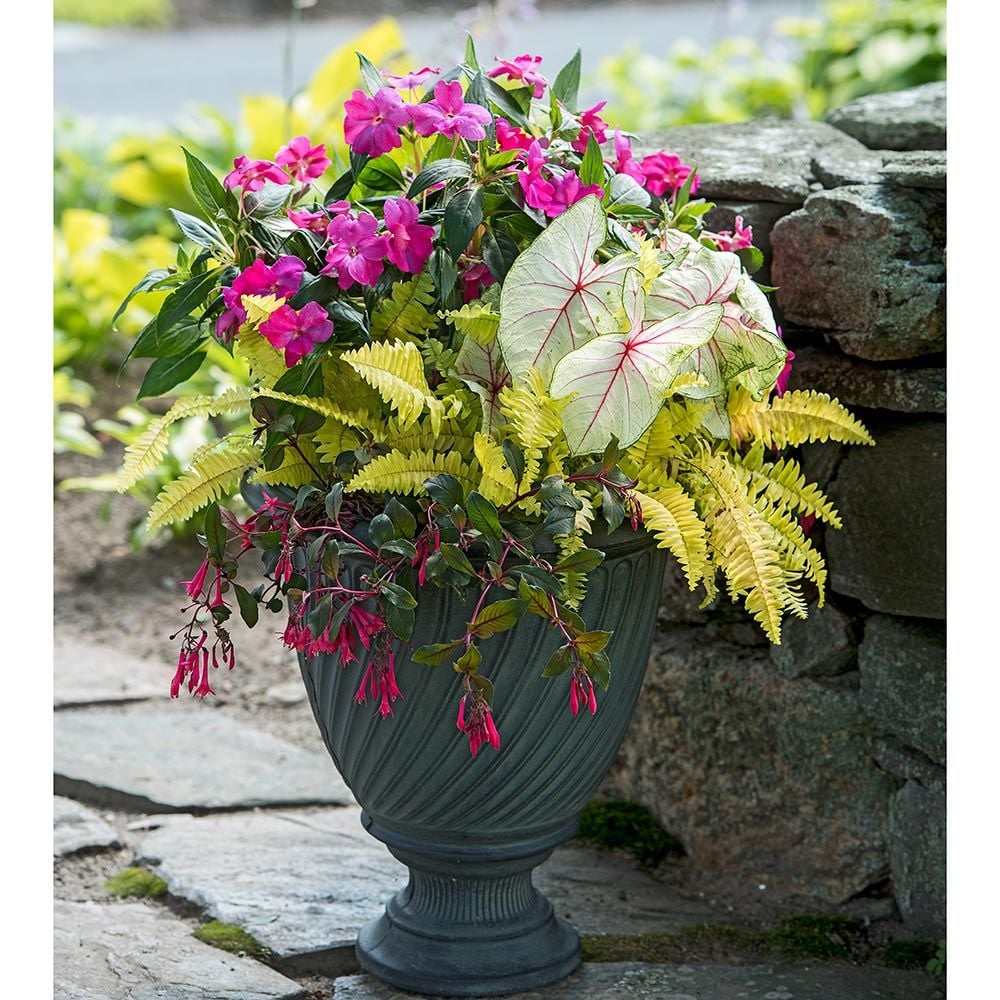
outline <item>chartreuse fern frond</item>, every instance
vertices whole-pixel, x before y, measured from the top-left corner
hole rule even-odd
[[[562,432],[561,412],[565,404],[564,400],[553,400],[547,393],[544,378],[537,369],[530,369],[522,383],[505,387],[498,397],[501,412],[509,422],[512,436],[525,455],[525,471],[522,481],[522,488],[532,485],[539,476],[543,454]]]
[[[322,462],[333,464],[341,453],[354,450],[360,443],[360,437],[355,431],[341,421],[334,418],[328,418],[313,436],[317,454]]]
[[[281,298],[273,295],[241,295],[241,301],[246,313],[246,324],[256,329],[261,323],[266,321],[285,302],[285,298]]]
[[[391,343],[372,343],[342,355],[342,360],[348,364],[370,385],[377,390],[384,402],[395,410],[399,417],[401,427],[407,427],[416,422],[425,408],[429,409],[433,432],[438,434],[444,415],[443,403],[431,394],[424,372],[422,357],[414,343],[398,341]]]
[[[272,470],[259,469],[251,479],[255,484],[271,485],[299,486],[315,482],[320,462],[315,448],[306,439],[299,439],[298,446],[302,453],[292,448],[287,448],[281,465]]]
[[[271,344],[254,329],[248,325],[244,325],[240,330],[233,347],[235,356],[246,363],[254,379],[272,386],[287,370],[283,357]]]
[[[434,283],[429,271],[423,271],[417,277],[407,281],[399,281],[393,285],[389,297],[382,299],[371,313],[371,333],[373,340],[382,341],[396,340],[415,343],[420,336],[435,327],[439,321],[429,308],[433,303],[435,292]]]
[[[794,512],[811,515],[840,530],[842,524],[838,512],[817,485],[808,483],[797,462],[790,458],[783,458],[773,463],[763,462],[763,448],[755,445],[741,463],[750,473],[750,483],[770,500]]]
[[[459,310],[445,311],[441,313],[458,331],[485,347],[494,342],[499,326],[500,314],[488,304],[481,301],[467,303]]]
[[[418,495],[424,492],[423,484],[428,479],[446,472],[451,475],[461,483],[466,494],[479,486],[479,478],[458,452],[446,452],[418,451],[411,454],[394,451],[374,459],[362,468],[344,488],[349,492],[365,491],[375,493],[386,492],[400,494]]]
[[[507,463],[501,447],[487,434],[477,432],[474,437],[474,452],[482,472],[482,477],[477,490],[488,500],[498,507],[509,504],[517,495],[517,486],[514,474]]]
[[[639,474],[640,490],[635,491],[642,510],[644,527],[656,537],[659,546],[672,552],[682,567],[690,590],[695,590],[708,571],[708,538],[705,525],[699,516],[694,501],[681,484],[661,474],[655,475],[648,469],[645,475]]]
[[[153,472],[168,450],[170,426],[178,421],[191,416],[209,417],[236,413],[249,408],[250,390],[244,387],[231,387],[218,396],[197,396],[180,399],[162,416],[153,421],[145,431],[126,450],[118,481],[118,492],[125,492],[145,476]]]
[[[587,547],[587,537],[591,534],[595,513],[592,500],[584,487],[570,485],[569,489],[582,505],[576,513],[574,520],[574,532],[567,535],[554,536],[558,551],[560,561],[573,554]],[[572,609],[577,610],[585,597],[587,582],[587,574],[579,570],[567,569],[557,573],[563,587],[563,602]]]
[[[780,643],[782,613],[787,604],[787,585],[786,572],[773,545],[773,528],[748,497],[746,483],[748,475],[722,455],[701,451],[695,459],[696,468],[709,484],[708,497],[702,497],[701,512],[709,534],[709,543],[715,562],[723,571],[733,600],[742,596],[747,609],[774,643]]]
[[[652,423],[636,443],[627,450],[627,455],[637,469],[641,469],[652,463],[659,463],[682,452],[684,439],[693,433],[700,427],[707,405],[703,403],[669,401],[657,414]]]
[[[263,386],[258,386],[254,391],[255,395],[289,403],[315,412],[325,417],[334,419],[352,427],[367,428],[371,418],[367,413],[344,410],[326,397],[316,397],[286,393]]]
[[[401,428],[398,420],[391,418],[385,423],[380,439],[387,447],[408,454],[421,450],[442,451],[458,451],[465,455],[472,455],[474,435],[457,419],[446,417],[442,422],[439,433],[435,434],[427,425],[427,418],[423,418],[416,424],[405,429]]]
[[[851,444],[874,445],[874,440],[861,422],[854,417],[836,400],[831,399],[827,394],[804,390],[796,390],[767,401],[755,402],[744,388],[739,388],[730,395],[729,412],[732,434],[740,440],[760,440],[765,445],[780,449],[813,441],[831,440]]]
[[[825,601],[825,585],[827,574],[823,558],[804,533],[797,517],[780,507],[772,507],[763,516],[773,531],[773,543],[783,554],[787,569],[804,576],[815,583],[818,593],[818,606],[822,607]],[[803,612],[800,617],[807,617]]]
[[[241,476],[258,463],[261,456],[261,448],[252,444],[243,443],[225,447],[204,457],[181,476],[164,487],[148,514],[147,529],[151,530],[190,518],[194,512],[237,488]]]

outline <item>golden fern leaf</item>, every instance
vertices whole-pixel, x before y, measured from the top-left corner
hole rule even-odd
[[[797,518],[785,509],[778,507],[767,510],[762,516],[773,531],[773,544],[784,554],[789,569],[813,581],[818,589],[818,606],[822,607],[825,601],[825,585],[827,573],[823,557],[806,536]]]
[[[177,479],[165,486],[150,510],[147,519],[147,529],[152,530],[189,517],[197,510],[218,499],[222,494],[235,490],[242,475],[260,461],[261,449],[256,445],[244,444],[239,446],[211,453]]]
[[[657,414],[652,423],[639,440],[627,449],[627,455],[637,468],[642,468],[655,461],[662,461],[682,451],[683,439],[692,434],[700,427],[707,405],[703,403],[685,403],[670,401]]]
[[[234,355],[246,363],[254,379],[258,379],[269,385],[273,385],[287,370],[283,357],[271,344],[254,329],[248,325],[243,325],[234,341]]]
[[[335,419],[352,427],[366,428],[371,417],[367,414],[344,410],[325,397],[313,397],[302,395],[296,395],[274,390],[263,386],[257,386],[254,391],[255,395],[286,402],[295,405],[303,407],[326,417]]]
[[[477,490],[496,506],[502,506],[511,502],[517,494],[517,484],[513,473],[508,464],[501,448],[489,435],[477,432],[473,440],[474,452],[482,471],[482,477]]]
[[[269,319],[272,313],[285,303],[285,299],[272,295],[241,295],[241,301],[246,313],[246,323],[256,328],[263,322]]]
[[[695,503],[680,483],[663,477],[650,492],[635,491],[642,510],[644,526],[657,538],[659,547],[666,548],[674,554],[683,569],[690,591],[694,590],[706,574],[708,567],[707,536],[705,526],[697,513]]]
[[[465,304],[461,309],[445,311],[439,314],[445,318],[460,332],[485,347],[494,342],[499,325],[500,314],[484,302],[471,302]]]
[[[313,436],[317,454],[322,461],[333,464],[341,453],[347,451],[353,451],[360,443],[360,437],[351,428],[341,421],[334,418],[328,418]]]
[[[456,452],[446,452],[418,451],[408,455],[398,451],[394,451],[374,459],[360,470],[345,487],[348,492],[361,491],[417,495],[423,493],[423,484],[429,478],[445,473],[452,475],[461,483],[466,494],[478,487],[478,481],[461,455]]]
[[[459,451],[467,455],[472,453],[473,445],[473,434],[468,432],[456,418],[444,418],[439,433],[435,434],[426,424],[423,419],[416,424],[404,430],[396,419],[386,421],[384,430],[380,437],[381,442],[388,447],[408,454],[417,451]]]
[[[521,384],[508,386],[502,389],[498,397],[501,412],[510,423],[513,437],[524,453],[525,461],[525,471],[522,481],[522,488],[531,486],[539,476],[543,452],[562,434],[562,412],[565,402],[554,400],[547,394],[543,375],[536,369],[530,369]]]
[[[419,337],[437,325],[437,319],[429,309],[434,300],[434,283],[429,271],[424,271],[413,280],[395,282],[389,296],[378,303],[371,316],[371,334],[373,339],[381,341],[396,340],[415,343]]]
[[[808,484],[797,462],[790,458],[784,458],[774,463],[767,463],[744,460],[744,466],[750,470],[751,485],[757,488],[770,500],[791,510],[812,515],[838,529],[842,526],[838,512],[816,484]]]
[[[573,610],[577,610],[585,597],[587,575],[580,571],[570,569],[557,574],[563,585],[563,603]],[[585,539],[575,532],[567,535],[562,535],[554,537],[559,553],[559,559],[563,559],[587,547]]]
[[[864,426],[837,401],[825,394],[808,390],[796,390],[767,401],[755,402],[744,388],[740,388],[730,396],[729,411],[732,434],[740,440],[761,440],[764,444],[781,449],[789,445],[798,445],[806,442],[832,440],[850,444],[874,445],[874,440]]]
[[[231,387],[218,396],[196,396],[180,399],[162,416],[153,421],[145,431],[126,449],[122,468],[119,473],[118,492],[125,492],[145,476],[153,472],[168,450],[170,426],[183,418],[194,416],[208,417],[234,413],[249,407],[250,389],[243,387]]]
[[[425,376],[421,354],[414,343],[398,341],[391,343],[372,343],[343,354],[341,359],[348,364],[370,385],[377,390],[384,401],[398,413],[401,427],[407,427],[416,422],[426,405],[430,411],[433,430],[437,433],[444,414],[443,404],[432,395]]]

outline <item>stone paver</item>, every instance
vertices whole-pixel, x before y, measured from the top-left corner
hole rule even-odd
[[[658,1000],[936,1000],[944,995],[943,990],[924,973],[842,965],[817,965],[810,967],[778,966],[665,966],[636,963],[588,963],[558,984],[511,996],[510,1000],[618,1000],[643,997]],[[412,1000],[415,994],[402,992],[365,975],[337,978],[332,1000]]]
[[[55,904],[54,1000],[292,1000],[306,996],[302,987],[257,961],[224,952],[193,939],[190,928],[167,913],[142,904],[103,905],[91,902],[77,903],[58,900]]]
[[[314,959],[351,955],[358,928],[381,912],[388,897],[406,883],[406,872],[382,844],[367,834],[360,824],[360,809],[351,808],[296,815],[280,813],[213,817],[164,816],[160,827],[144,836],[138,846],[139,859],[167,880],[171,892],[205,908],[210,916],[245,927],[280,958],[309,955]],[[627,861],[579,844],[560,848],[535,876],[537,886],[550,897],[558,914],[571,920],[581,932],[633,934],[678,927],[711,919],[710,911],[698,903],[679,899],[666,887],[633,868]],[[225,844],[207,864],[204,844]]]
[[[121,713],[101,712],[59,712],[55,718],[55,755],[56,793],[130,811],[190,811],[315,804],[343,805],[354,801],[328,756],[305,751],[208,709],[177,709],[173,711]]]
[[[943,81],[898,91],[867,95],[832,111],[827,117],[828,122],[873,149],[906,150],[940,150],[945,148],[947,136],[946,85]]]
[[[91,704],[124,702],[168,697],[172,669],[168,664],[138,658],[116,649],[92,644],[57,640],[54,652],[54,708],[61,708]]]
[[[53,854],[58,855],[65,855],[84,849],[116,846],[119,842],[115,831],[94,811],[71,799],[55,795],[53,812],[54,828]]]

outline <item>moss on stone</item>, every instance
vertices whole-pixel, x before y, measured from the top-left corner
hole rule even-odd
[[[863,948],[863,925],[861,921],[837,916],[817,915],[802,915],[784,919],[770,935],[775,945],[788,952],[789,956],[828,959],[847,959]]]
[[[198,927],[193,933],[194,937],[205,943],[228,952],[247,955],[256,958],[266,960],[272,956],[270,950],[263,946],[251,935],[238,926],[214,920]]]
[[[916,970],[926,969],[929,962],[935,958],[938,948],[937,942],[925,940],[902,940],[892,942],[879,953],[879,957],[884,964],[893,968]]]
[[[684,854],[683,844],[663,828],[646,808],[636,803],[625,801],[596,801],[588,804],[582,812],[577,837],[582,840],[604,849],[619,849],[627,851],[642,865],[650,868],[655,867],[667,856],[680,856]]]
[[[104,888],[110,894],[121,898],[136,897],[156,898],[164,895],[167,891],[167,883],[147,869],[140,867],[130,867],[105,882]]]

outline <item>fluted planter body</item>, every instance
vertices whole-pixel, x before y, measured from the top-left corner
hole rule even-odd
[[[462,680],[451,667],[414,664],[400,648],[395,671],[404,696],[393,704],[393,717],[383,720],[371,707],[352,703],[365,663],[344,669],[335,655],[300,660],[308,696],[330,754],[363,809],[362,822],[410,871],[410,883],[387,903],[386,912],[361,929],[356,950],[363,968],[402,989],[439,995],[488,996],[532,988],[568,975],[579,962],[579,938],[571,926],[553,914],[551,903],[531,886],[531,871],[575,833],[580,812],[612,762],[637,700],[652,640],[665,556],[645,533],[621,529],[600,545],[608,557],[590,576],[582,613],[589,628],[614,630],[608,647],[613,678],[595,717],[584,711],[574,718],[568,710],[569,676],[543,680],[540,671],[562,640],[540,617],[526,616],[511,630],[482,642],[483,672],[496,686],[494,714],[503,741],[499,753],[487,747],[471,759],[467,739],[454,725]],[[450,589],[427,586],[420,592],[412,648],[461,635],[472,608]]]

